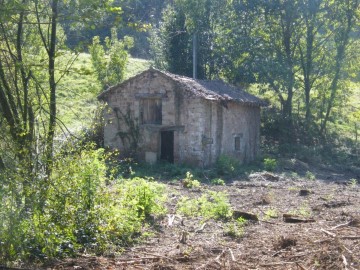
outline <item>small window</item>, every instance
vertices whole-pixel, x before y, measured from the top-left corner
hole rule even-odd
[[[240,151],[241,140],[240,136],[236,136],[235,138],[234,136],[234,145],[235,151]]]
[[[157,124],[161,125],[162,123],[162,104],[161,99],[157,98],[148,98],[146,99],[141,99],[140,102],[140,119],[142,124]]]

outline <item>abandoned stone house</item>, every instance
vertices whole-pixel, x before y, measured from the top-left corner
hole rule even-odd
[[[208,166],[216,162],[220,155],[227,155],[238,159],[242,162],[252,161],[258,155],[260,140],[260,107],[266,103],[254,96],[218,80],[214,81],[198,80],[168,73],[151,68],[99,94],[99,99],[105,101],[107,105],[104,114],[105,121],[104,134],[104,145],[113,149],[119,149],[121,154],[126,155],[131,153],[136,155],[139,159],[154,163],[159,160],[166,160],[173,163],[184,163],[202,166]]]

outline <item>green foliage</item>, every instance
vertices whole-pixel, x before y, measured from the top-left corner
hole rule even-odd
[[[213,179],[209,182],[213,185],[225,185],[225,181],[223,179],[219,178],[214,178],[216,179]]]
[[[50,179],[42,179],[40,175],[27,179],[33,185],[26,187],[26,194],[22,194],[18,189],[22,182],[18,177],[22,176],[11,171],[11,177],[15,178],[13,184],[4,186],[7,192],[2,194],[2,201],[8,201],[1,209],[0,237],[4,245],[0,245],[0,258],[5,260],[26,259],[41,259],[71,255],[75,253],[80,246],[94,242],[96,237],[98,214],[95,208],[98,187],[103,184],[105,173],[105,167],[103,150],[93,150],[90,146],[83,150],[75,152],[70,155],[58,154]],[[23,204],[20,200],[22,196],[26,198],[32,198],[31,204]],[[17,192],[18,202],[14,201],[13,192]]]
[[[353,178],[349,180],[349,186],[353,188],[357,186],[358,182],[358,180],[354,178]]]
[[[218,159],[216,163],[216,168],[217,172],[219,175],[230,176],[235,176],[238,172],[240,168],[240,161],[232,157],[224,155],[221,155]]]
[[[105,46],[100,43],[100,39],[97,35],[93,38],[93,42],[91,46],[89,46],[89,51],[91,55],[91,59],[99,81],[100,81],[104,89],[112,85],[114,85],[120,82],[124,79],[125,69],[128,58],[128,51],[133,45],[133,38],[125,36],[123,40],[119,40],[117,36],[117,32],[115,28],[112,28],[111,33],[111,38],[107,37],[105,39]]]
[[[152,215],[158,215],[166,212],[164,205],[166,194],[164,185],[159,184],[140,178],[125,180],[114,181],[108,186],[106,176],[107,172],[106,163],[107,156],[102,149],[95,149],[91,146],[72,148],[70,144],[62,150],[56,157],[51,178],[47,179],[35,178],[27,178],[26,181],[31,180],[33,185],[27,187],[26,194],[33,194],[31,204],[24,204],[23,197],[27,198],[19,190],[23,177],[23,173],[5,172],[1,173],[2,186],[0,190],[0,199],[2,203],[0,210],[0,261],[10,261],[23,259],[30,260],[40,260],[74,255],[85,248],[89,251],[100,253],[104,252],[110,246],[120,249],[124,245],[128,245],[134,242],[141,233],[143,223]]]
[[[312,172],[308,171],[306,171],[305,176],[306,179],[314,181],[316,178],[316,177]]]
[[[298,208],[291,211],[290,210],[290,214],[297,215],[307,218],[311,216],[312,212],[310,207],[306,204],[302,204],[304,205],[300,205]]]
[[[120,194],[124,199],[124,205],[128,205],[132,208],[136,209],[137,215],[139,217],[148,218],[152,214],[161,214],[165,213],[164,203],[166,198],[165,187],[164,185],[154,182],[150,182],[142,178],[136,177],[130,180],[123,180],[122,187],[122,194]]]
[[[222,192],[208,191],[200,197],[196,199],[190,199],[186,197],[182,197],[177,204],[177,212],[189,216],[201,216],[205,218],[225,219],[231,217],[231,207],[226,193]]]
[[[187,171],[189,172],[186,172],[186,176],[183,180],[183,186],[187,188],[199,188],[201,186],[199,181],[193,178],[195,177],[190,173],[192,172]]]
[[[214,23],[221,6],[224,2],[219,0],[201,0],[197,1],[189,0],[178,0],[169,5],[164,9],[161,24],[151,32],[150,39],[152,50],[152,54],[156,67],[167,70],[176,74],[183,75],[191,77],[193,73],[193,63],[192,58],[194,33],[196,33],[197,47],[197,77],[203,79],[207,78],[209,79],[216,73],[215,68],[216,60],[214,56],[216,52],[213,47],[215,43]]]
[[[269,158],[265,158],[264,161],[264,166],[265,170],[269,171],[273,171],[275,170],[277,166],[277,162],[276,159]]]
[[[114,182],[112,188],[104,190],[99,199],[98,207],[103,209],[103,220],[100,225],[100,231],[102,240],[101,245],[102,250],[109,246],[114,245],[122,246],[132,244],[140,234],[143,222],[152,215],[157,215],[165,213],[166,209],[164,203],[166,199],[165,186],[145,179],[136,177],[132,179],[123,179],[117,182]]]
[[[276,209],[272,208],[269,209],[265,211],[265,215],[264,219],[277,218],[278,216],[278,211]]]
[[[241,217],[234,221],[230,221],[226,226],[224,230],[224,235],[233,238],[241,238],[244,234],[244,228],[247,222],[248,221]]]

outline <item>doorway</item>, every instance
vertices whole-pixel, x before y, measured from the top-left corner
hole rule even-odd
[[[161,134],[161,153],[160,158],[161,160],[165,160],[171,163],[174,163],[174,131],[162,131]]]

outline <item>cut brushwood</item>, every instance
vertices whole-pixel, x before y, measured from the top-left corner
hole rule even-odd
[[[237,210],[234,210],[232,215],[234,219],[242,218],[248,220],[256,221],[256,222],[260,220],[258,219],[257,215],[250,213]]]
[[[306,223],[315,222],[315,220],[311,218],[303,218],[305,217],[289,214],[283,214],[283,221],[289,223]]]

